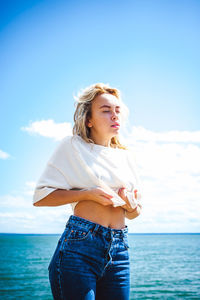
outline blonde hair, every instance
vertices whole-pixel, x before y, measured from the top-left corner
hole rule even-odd
[[[110,87],[109,84],[100,83],[96,83],[89,86],[79,92],[78,96],[74,96],[76,109],[74,114],[74,118],[73,135],[78,135],[82,137],[86,142],[91,143],[95,143],[90,137],[90,128],[86,124],[88,120],[91,116],[91,112],[92,102],[97,96],[104,93],[108,93],[114,95],[120,102],[122,109],[122,114],[121,112],[122,119],[122,123],[126,121],[128,114],[128,109],[125,105],[121,100],[120,91],[116,88]],[[121,144],[118,137],[116,136],[111,138],[110,147],[123,149],[127,149],[127,147]]]

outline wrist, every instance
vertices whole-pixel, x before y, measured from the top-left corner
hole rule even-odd
[[[132,213],[136,211],[139,206],[138,203],[135,207],[129,210],[125,210],[125,213]]]
[[[80,201],[87,200],[92,200],[90,199],[91,195],[90,188],[83,188],[85,189],[81,189],[80,192]]]

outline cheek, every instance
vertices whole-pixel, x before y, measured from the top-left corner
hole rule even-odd
[[[97,114],[93,115],[93,126],[97,126],[98,127],[100,126],[102,128],[108,125],[108,123],[110,119],[109,113],[100,113],[102,114]]]
[[[109,114],[107,113],[103,114],[98,115],[98,116],[96,120],[97,122],[102,124],[102,123],[107,121],[109,118]]]

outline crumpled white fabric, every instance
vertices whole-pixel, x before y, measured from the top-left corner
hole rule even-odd
[[[128,198],[134,207],[135,203],[134,192],[135,189],[141,190],[141,185],[134,159],[131,151],[106,147],[99,145],[85,142],[80,136],[75,135],[65,137],[57,147],[48,161],[46,166],[36,185],[33,197],[33,203],[37,202],[52,192],[57,189],[88,189],[97,187],[101,187],[108,193],[114,197],[112,199],[114,207],[121,206],[127,203],[118,195],[119,188],[124,187],[126,188]],[[70,203],[73,209],[78,202]]]
[[[137,192],[137,200],[135,197],[135,193],[131,192],[126,192],[125,190],[125,194],[128,199],[132,209],[135,209],[138,205],[140,203],[141,197],[141,193]]]

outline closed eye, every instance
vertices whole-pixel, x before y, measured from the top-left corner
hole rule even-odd
[[[120,113],[120,111],[116,111],[116,113]],[[111,112],[109,111],[102,111],[105,112]]]

